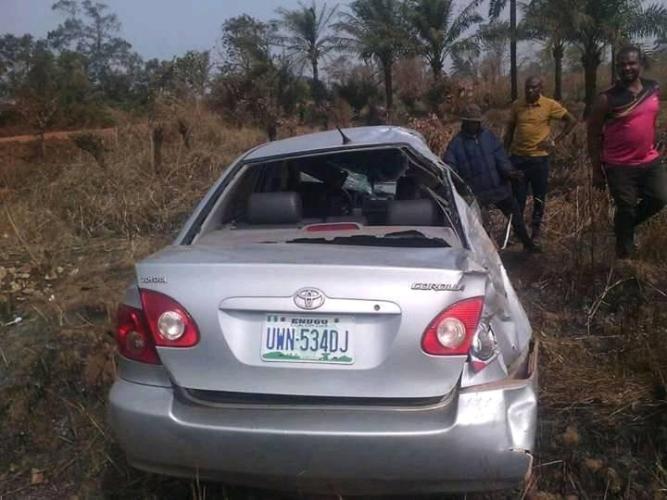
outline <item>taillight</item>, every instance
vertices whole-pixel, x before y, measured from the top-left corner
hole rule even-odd
[[[484,297],[474,297],[457,302],[440,313],[429,325],[422,338],[422,348],[426,353],[434,355],[463,355],[468,353],[480,319]]]
[[[143,311],[123,304],[118,307],[117,316],[116,337],[119,353],[130,359],[141,362],[153,364],[160,364],[160,360],[157,354],[154,341],[146,323]]]
[[[479,372],[491,363],[495,358],[499,352],[496,338],[494,332],[489,324],[482,322],[479,326],[472,342],[470,352],[470,364],[474,372]]]
[[[154,341],[157,346],[174,347],[191,347],[197,344],[199,340],[199,332],[196,324],[186,309],[171,297],[155,291],[142,289],[140,293],[144,311],[148,326],[153,336]]]
[[[340,222],[336,223],[320,223],[308,225],[303,228],[304,231],[309,232],[319,232],[338,231],[342,231],[357,230],[361,229],[361,225],[357,223],[351,223]]]

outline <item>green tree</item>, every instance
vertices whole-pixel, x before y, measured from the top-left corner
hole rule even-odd
[[[350,106],[357,117],[360,115],[362,109],[367,106],[378,97],[379,93],[377,87],[364,67],[352,68],[349,74],[342,77],[338,82],[334,83],[334,90],[337,96],[346,101]]]
[[[667,35],[667,7],[662,3],[653,3],[645,6],[641,1],[629,1],[625,7],[625,12],[615,18],[612,24],[610,34],[611,64],[611,84],[616,80],[615,68],[616,52],[623,44],[631,42],[635,39],[656,38],[656,47],[660,46],[660,40]]]
[[[178,92],[181,96],[187,99],[193,99],[198,105],[205,95],[210,82],[211,64],[209,51],[202,51],[190,50],[180,57],[175,58],[172,64],[174,82]]]
[[[424,57],[431,68],[435,81],[441,78],[445,59],[455,53],[470,49],[476,45],[475,37],[465,37],[466,32],[473,26],[483,20],[476,10],[481,0],[473,0],[459,12],[455,12],[456,2],[452,0],[407,0],[406,7],[406,14],[417,53]]]
[[[271,45],[275,35],[275,26],[258,20],[245,14],[226,20],[222,25],[221,48],[221,55],[224,61],[221,69],[226,73],[241,73],[247,75],[264,71],[271,65]]]
[[[387,113],[391,111],[393,104],[393,83],[392,74],[393,66],[397,59],[408,51],[408,34],[404,19],[402,6],[396,0],[354,0],[349,6],[349,11],[341,13],[340,21],[334,25],[341,35],[338,40],[342,46],[357,53],[365,61],[374,60],[380,64],[383,75]]]
[[[512,102],[518,98],[518,78],[517,55],[517,41],[518,37],[517,22],[517,0],[509,0],[510,17],[510,69],[511,91],[511,96]],[[508,0],[490,0],[489,7],[489,17],[493,20],[497,19],[505,8],[508,2]]]
[[[597,90],[597,71],[604,58],[605,47],[610,44],[626,43],[636,38],[643,38],[653,36],[663,36],[667,31],[667,9],[658,3],[646,6],[639,0],[579,0],[568,37],[579,52],[584,70],[585,84],[585,105],[584,116],[587,117],[591,109]]]
[[[544,42],[553,59],[554,71],[554,98],[558,101],[562,100],[562,76],[563,60],[571,29],[577,15],[577,6],[581,0],[532,0],[525,5],[523,10],[524,16],[519,29],[523,37]]]
[[[52,9],[65,15],[65,21],[54,30],[48,33],[48,39],[53,48],[60,51],[70,50],[82,54],[86,59],[89,78],[96,86],[103,87],[108,77],[114,73],[127,68],[128,60],[132,55],[130,43],[120,37],[121,24],[116,14],[108,12],[107,4],[84,0],[80,4],[78,0],[59,0],[53,4]]]
[[[76,118],[82,118],[87,110],[86,96],[89,89],[89,83],[84,68],[82,58],[77,54],[68,52],[57,56],[49,50],[45,41],[41,40],[34,43],[25,62],[27,69],[22,76],[14,81],[11,90],[16,110],[37,133],[40,139],[40,149],[43,153],[45,132],[60,120],[66,124]]]
[[[274,132],[281,108],[286,114],[294,111],[298,102],[303,98],[304,90],[300,82],[294,75],[292,63],[288,57],[273,57],[270,49],[274,40],[276,27],[271,23],[264,23],[245,14],[228,20],[222,25],[221,52],[224,62],[221,67],[221,72],[213,81],[211,91],[211,101],[215,109],[226,114],[232,119],[242,122],[246,117]]]
[[[511,35],[510,24],[506,21],[493,20],[492,22],[481,25],[478,34],[479,44],[485,56],[483,63],[486,72],[488,70],[488,80],[495,85],[503,73],[503,66],[507,52],[507,45]]]
[[[0,37],[0,97],[8,98],[19,82],[23,80],[30,69],[32,60],[32,56],[35,46],[35,41],[31,35],[25,35],[18,37],[11,34],[6,34]]]
[[[298,9],[289,9],[281,8],[277,11],[281,18],[277,23],[284,33],[277,35],[276,39],[280,45],[286,49],[289,55],[299,66],[310,65],[312,73],[312,92],[316,102],[321,101],[322,91],[319,75],[319,62],[336,47],[335,37],[326,35],[332,18],[336,11],[336,7],[328,9],[325,2],[318,11],[314,0],[309,7],[300,2]]]

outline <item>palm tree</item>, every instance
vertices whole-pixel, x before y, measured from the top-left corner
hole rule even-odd
[[[340,21],[334,25],[335,29],[344,35],[338,37],[342,46],[357,53],[364,60],[374,60],[378,62],[382,70],[385,90],[386,106],[388,113],[391,109],[393,104],[393,93],[392,74],[393,66],[397,59],[407,51],[407,32],[403,21],[401,4],[394,0],[355,0],[349,4],[349,12],[341,13]]]
[[[518,81],[517,58],[517,0],[509,0],[510,8],[510,66],[511,88],[511,96],[512,102],[518,98]],[[489,7],[489,17],[493,20],[497,19],[506,6],[508,0],[490,0]]]
[[[486,65],[490,71],[490,83],[495,86],[502,75],[503,63],[506,53],[507,43],[510,38],[510,33],[509,22],[505,21],[496,20],[482,25],[481,25],[477,35],[479,39],[482,51],[485,55]]]
[[[317,102],[321,96],[321,86],[319,78],[319,66],[320,60],[335,48],[335,37],[325,35],[338,6],[328,9],[326,3],[318,10],[314,0],[309,7],[300,2],[298,8],[293,10],[280,8],[276,11],[280,16],[280,20],[276,23],[284,30],[284,34],[280,34],[276,37],[280,45],[286,48],[289,55],[302,67],[306,64],[310,64],[313,80],[313,95]]]
[[[581,54],[581,61],[584,67],[585,87],[585,118],[590,113],[597,89],[597,70],[603,60],[604,50],[607,44],[615,45],[621,41],[627,42],[636,37],[662,36],[667,30],[667,10],[659,4],[652,4],[644,7],[642,0],[580,0],[578,9],[573,18],[569,38]]]
[[[554,98],[558,101],[562,100],[562,64],[571,28],[577,13],[577,6],[580,0],[532,0],[523,6],[524,17],[519,27],[522,37],[544,41],[547,49],[551,52],[554,63]]]
[[[482,17],[475,10],[482,0],[473,0],[458,14],[454,13],[455,0],[406,0],[406,17],[409,23],[417,53],[423,56],[431,67],[434,79],[439,80],[442,74],[445,58],[457,51],[465,50],[476,44],[472,37],[463,38],[466,31],[472,26],[482,21]]]
[[[629,43],[634,38],[641,38],[657,37],[656,46],[661,38],[667,35],[667,7],[657,3],[649,4],[644,8],[641,1],[634,2],[629,2],[625,7],[625,12],[618,16],[612,24],[610,32],[611,64],[611,83],[614,83],[616,76],[615,66],[616,58],[616,51],[621,45]]]

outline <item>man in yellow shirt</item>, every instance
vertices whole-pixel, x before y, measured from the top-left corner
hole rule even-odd
[[[523,179],[514,183],[514,193],[522,212],[524,211],[529,185],[533,196],[533,209],[531,225],[533,242],[539,238],[548,188],[549,158],[557,143],[573,129],[577,121],[563,106],[556,101],[542,95],[542,80],[538,77],[529,77],[525,83],[525,98],[517,100],[513,103],[506,133],[504,139],[506,150],[510,152],[510,160],[515,168],[524,173]],[[551,128],[549,123],[553,120],[562,120],[566,123],[562,131],[555,140],[551,139]]]

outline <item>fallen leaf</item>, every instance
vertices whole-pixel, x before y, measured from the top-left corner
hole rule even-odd
[[[581,438],[577,430],[575,425],[571,425],[566,428],[566,432],[562,435],[562,439],[565,445],[575,447],[580,444]]]
[[[599,459],[589,458],[584,459],[584,464],[587,469],[594,473],[598,472],[600,470],[604,467],[604,463],[603,460]]]
[[[609,485],[610,490],[615,493],[619,493],[622,489],[622,485],[621,480],[617,472],[613,468],[609,467],[607,470],[607,477]]]

